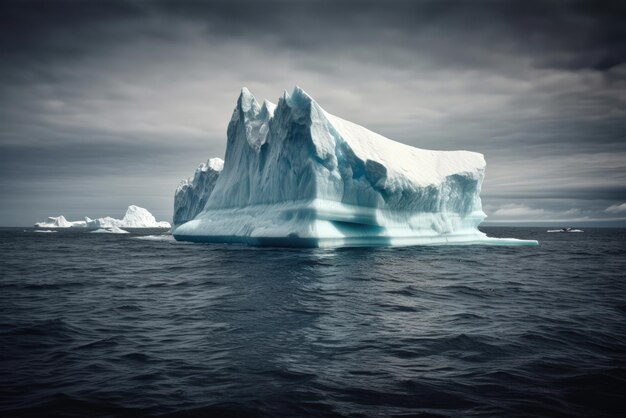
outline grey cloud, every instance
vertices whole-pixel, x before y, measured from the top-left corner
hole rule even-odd
[[[625,6],[615,2],[459,2],[289,1],[138,2],[113,0],[84,2],[10,1],[0,4],[0,187],[5,197],[0,212],[8,217],[9,208],[40,200],[39,211],[17,216],[11,222],[27,223],[64,204],[79,204],[84,180],[109,194],[108,200],[90,193],[91,212],[113,200],[122,205],[132,197],[151,196],[152,210],[169,214],[172,190],[180,178],[190,175],[198,162],[224,153],[226,126],[240,86],[248,86],[257,97],[275,100],[283,90],[299,83],[327,110],[399,141],[426,148],[475,150],[486,154],[488,165],[484,194],[487,206],[520,204],[561,214],[574,207],[598,213],[624,199],[626,157],[626,51]]]
[[[272,42],[282,47],[301,48],[312,51],[329,50],[344,54],[362,54],[367,60],[398,49],[425,53],[447,67],[456,64],[482,67],[500,64],[498,54],[529,55],[535,65],[548,68],[605,70],[623,63],[626,56],[626,31],[622,23],[626,14],[626,6],[617,2],[537,1],[533,2],[491,1],[476,3],[453,1],[298,1],[174,1],[139,2],[114,0],[85,2],[63,1],[11,1],[3,3],[4,24],[0,34],[3,50],[15,52],[38,48],[43,53],[78,55],[85,53],[84,42],[96,49],[109,42],[125,42],[132,36],[143,36],[176,43],[180,37],[170,31],[173,24],[183,22],[192,25],[196,35],[220,38],[239,38],[253,43]]]

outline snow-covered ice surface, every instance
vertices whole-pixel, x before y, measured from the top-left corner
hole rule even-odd
[[[101,233],[120,234],[128,234],[129,232],[122,229],[118,227],[112,226],[114,227],[102,228],[92,231],[90,232],[92,233]]]
[[[118,219],[107,216],[102,218],[92,219],[86,216],[84,221],[68,221],[64,216],[54,217],[49,217],[47,221],[36,223],[34,227],[51,228],[67,228],[76,227],[93,229],[110,228],[171,228],[170,223],[163,221],[156,221],[155,217],[146,209],[135,205],[130,205],[122,219]]]
[[[339,246],[470,244],[519,245],[536,245],[538,241],[489,238],[477,228],[486,216],[482,209],[479,193],[484,176],[485,160],[481,154],[467,151],[433,151],[420,149],[396,142],[326,112],[304,91],[296,87],[290,96],[286,91],[275,106],[266,100],[261,106],[247,89],[243,88],[227,130],[227,144],[224,161],[213,159],[198,168],[193,178],[182,183],[175,193],[174,237],[179,240],[202,242],[241,242],[253,245],[304,246],[310,247]]]

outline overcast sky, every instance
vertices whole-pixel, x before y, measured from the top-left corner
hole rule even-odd
[[[68,218],[122,216],[129,203],[146,207],[160,219],[171,220],[174,190],[181,179],[190,176],[201,161],[224,154],[227,125],[241,87],[246,85],[258,99],[276,102],[282,91],[300,85],[327,111],[411,146],[444,150],[465,149],[483,153],[487,161],[487,174],[482,193],[484,208],[490,220],[555,220],[555,224],[583,220],[626,219],[626,11],[625,2],[565,2],[327,1],[251,2],[44,1],[1,1],[0,10],[0,225],[30,225],[51,215],[63,214]]]

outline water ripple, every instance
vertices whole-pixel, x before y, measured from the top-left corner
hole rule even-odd
[[[248,248],[244,246],[179,244],[166,235],[132,233],[127,236],[107,236],[70,231],[39,235],[26,230],[0,230],[0,414],[4,416],[230,416],[235,417],[258,416],[621,416],[626,408],[622,395],[626,392],[626,237],[623,230],[587,229],[584,234],[546,234],[544,230],[493,228],[489,234],[540,240],[539,247],[442,247],[314,250]]]

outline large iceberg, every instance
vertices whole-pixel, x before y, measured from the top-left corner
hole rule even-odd
[[[246,88],[242,89],[227,130],[227,144],[224,161],[214,159],[200,166],[193,178],[182,183],[175,193],[174,237],[178,240],[201,242],[240,242],[253,245],[308,246],[312,247],[333,246],[475,244],[534,245],[536,241],[489,238],[477,228],[486,216],[482,209],[479,195],[485,171],[484,155],[466,151],[434,151],[418,149],[389,139],[324,111],[306,92],[296,86],[291,95],[285,92],[276,105],[265,100],[261,106]]]
[[[155,217],[146,209],[135,205],[130,205],[122,219],[118,219],[110,217],[106,217],[94,219],[85,216],[85,221],[68,221],[63,215],[56,217],[49,217],[47,221],[35,223],[35,227],[50,228],[78,228],[101,229],[128,228],[171,228],[170,223],[163,221],[156,221]]]

